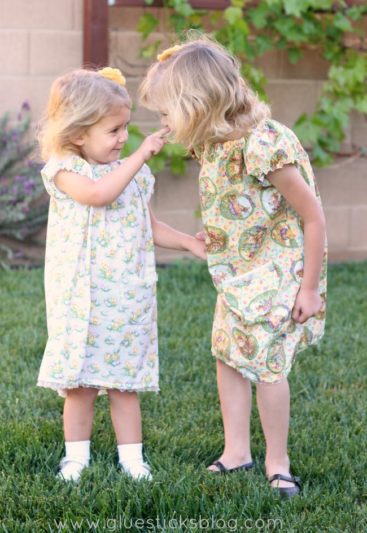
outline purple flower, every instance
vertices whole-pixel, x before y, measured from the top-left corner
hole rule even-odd
[[[31,206],[33,201],[41,199],[42,194],[39,173],[41,166],[38,162],[33,161],[29,156],[33,147],[33,143],[24,138],[24,134],[29,128],[29,103],[25,100],[18,116],[19,122],[9,126],[7,113],[3,119],[3,127],[0,137],[0,157],[3,174],[0,178],[0,227],[2,234],[21,239],[31,235],[43,225],[47,218],[48,201],[38,207],[37,212],[33,215]]]
[[[30,194],[35,188],[35,182],[32,180],[28,180],[24,182],[24,191],[26,194]]]

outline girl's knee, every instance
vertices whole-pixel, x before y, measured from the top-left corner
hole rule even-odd
[[[262,389],[269,388],[267,389],[275,388],[278,386],[283,386],[288,383],[288,379],[287,376],[284,376],[284,377],[275,382],[262,382],[256,383],[256,387],[260,389]]]
[[[80,388],[71,389],[67,389],[66,392],[66,396],[69,400],[70,399],[74,398],[83,399],[83,401],[88,401],[94,402],[98,394],[98,389],[93,388],[79,387]]]
[[[107,392],[110,400],[114,400],[129,401],[135,400],[139,397],[135,391],[121,391],[117,389],[108,389]]]

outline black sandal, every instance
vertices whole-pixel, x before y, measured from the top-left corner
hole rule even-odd
[[[270,478],[268,480],[270,485],[275,480],[281,480],[291,482],[295,484],[295,487],[272,487],[272,489],[277,490],[282,498],[290,498],[297,495],[301,492],[301,487],[300,478],[293,476],[294,475],[287,476],[280,474],[275,474]]]
[[[255,466],[254,462],[243,464],[233,468],[226,468],[223,464],[223,463],[218,460],[213,462],[210,466],[216,466],[218,469],[218,471],[212,470],[207,470],[210,472],[215,473],[219,473],[224,474],[231,473],[243,470],[247,471],[248,470],[249,470]]]

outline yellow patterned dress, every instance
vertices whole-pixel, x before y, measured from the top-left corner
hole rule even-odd
[[[82,205],[57,188],[54,179],[59,171],[65,169],[97,181],[124,162],[119,160],[105,165],[91,165],[75,154],[60,160],[52,158],[40,172],[50,197],[45,266],[45,285],[48,337],[38,379],[38,385],[56,390],[64,397],[68,388],[89,387],[100,389],[101,394],[110,389],[125,391],[159,391],[156,298],[156,274],[153,239],[148,206],[154,185],[154,178],[148,166],[144,165],[115,201],[109,205],[101,207]]]
[[[235,140],[207,145],[203,150],[197,152],[201,167],[200,178],[200,201],[206,239],[209,270],[218,293],[212,336],[212,351],[213,355],[238,371],[245,377],[256,383],[277,383],[289,374],[296,353],[319,341],[323,335],[325,320],[327,255],[325,250],[320,285],[320,293],[323,304],[319,313],[302,324],[297,323],[290,317],[303,276],[304,238],[302,220],[281,194],[267,179],[267,174],[286,165],[295,165],[320,202],[320,198],[308,156],[293,132],[283,125],[273,120],[265,120],[250,132],[248,136]]]

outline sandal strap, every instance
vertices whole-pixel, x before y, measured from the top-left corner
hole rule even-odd
[[[237,471],[244,470],[248,470],[254,467],[255,466],[255,462],[251,461],[251,462],[243,464],[233,468],[232,468],[228,470],[234,472]]]
[[[269,479],[269,483],[271,483],[275,480],[280,480],[289,482],[293,482],[294,484],[300,488],[301,488],[300,480],[301,479],[297,477],[292,475],[288,476],[286,476],[282,474],[275,474],[270,478]]]
[[[140,460],[141,459],[131,459],[133,460],[124,461],[120,461],[120,464],[123,469],[128,469],[131,467],[137,466],[141,467],[148,473],[150,473],[150,466],[146,463],[145,462]]]
[[[223,473],[227,472],[227,470],[223,463],[218,460],[217,460],[213,462],[212,465],[218,467],[219,471]]]
[[[244,470],[249,470],[249,469],[254,467],[256,463],[252,462],[246,463],[233,468],[226,468],[222,462],[218,460],[217,460],[212,463],[212,466],[216,466],[222,474],[223,473],[229,473]]]
[[[62,468],[68,464],[71,463],[76,463],[84,467],[88,465],[88,463],[84,462],[81,460],[74,458],[64,457],[61,461],[59,467]]]

